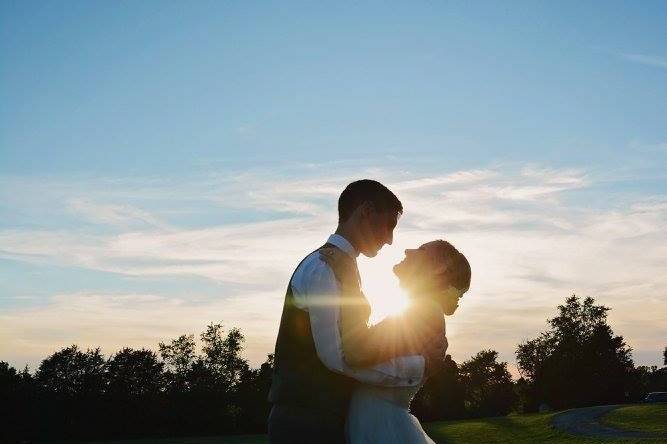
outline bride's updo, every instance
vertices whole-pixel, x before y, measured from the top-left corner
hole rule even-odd
[[[399,278],[402,287],[406,289],[412,297],[427,297],[436,301],[441,305],[445,314],[452,314],[457,308],[458,299],[469,289],[471,278],[471,267],[465,256],[461,253],[449,242],[442,240],[436,240],[424,244],[416,249],[409,249],[405,251],[406,256],[403,261],[394,267],[394,272]]]
[[[471,268],[467,258],[450,243],[444,240],[437,240],[432,242],[439,258],[438,259],[445,265],[445,269],[437,275],[443,274],[447,283],[458,289],[468,289],[471,281]]]
[[[433,281],[431,287],[433,291],[431,295],[442,307],[445,314],[450,315],[454,313],[458,307],[458,301],[469,288],[471,281],[471,268],[467,258],[450,243],[444,240],[437,240],[430,243],[434,261],[434,272],[432,276]]]

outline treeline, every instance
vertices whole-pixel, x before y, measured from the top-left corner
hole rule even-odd
[[[99,348],[82,351],[75,345],[62,349],[43,360],[33,376],[27,368],[19,372],[0,360],[0,416],[4,425],[0,430],[0,442],[52,439],[96,439],[155,436],[202,435],[264,432],[269,409],[266,399],[271,380],[272,356],[256,370],[241,356],[244,338],[236,327],[225,334],[220,324],[210,324],[200,336],[202,347],[198,354],[194,335],[183,335],[167,343],[159,343],[159,352],[126,348],[108,358],[102,355]]]
[[[157,351],[126,348],[107,358],[102,355],[99,348],[82,351],[75,345],[62,349],[43,360],[33,375],[26,367],[20,372],[0,360],[0,415],[3,419],[0,442],[55,439],[94,439],[247,433],[264,433],[270,405],[266,401],[273,365],[272,354],[259,368],[253,369],[242,356],[244,337],[236,327],[225,333],[220,324],[210,324],[200,336],[201,349],[198,353],[193,335],[183,335],[167,343],[160,343]],[[581,300],[574,295],[558,308],[558,315],[548,321],[550,329],[519,345],[516,353],[521,379],[513,381],[505,362],[498,362],[498,352],[485,349],[459,365],[448,355],[439,368],[427,381],[410,408],[422,421],[504,415],[512,411],[528,412],[546,408],[554,409],[641,400],[647,392],[667,390],[667,368],[633,366],[630,349],[620,336],[615,336],[606,321],[607,307],[595,305],[593,298]]]
[[[439,371],[429,379],[412,404],[412,411],[423,421],[459,418],[504,415],[512,411],[528,412],[641,401],[651,391],[667,391],[667,367],[635,366],[630,351],[622,336],[615,335],[607,322],[608,307],[597,305],[592,297],[583,299],[573,296],[557,307],[558,315],[548,321],[548,329],[535,338],[519,344],[516,351],[517,365],[521,377],[516,382],[511,379],[506,363],[497,361],[498,354],[492,350],[482,351],[459,366],[448,355]],[[667,346],[663,352],[663,365],[667,366]]]

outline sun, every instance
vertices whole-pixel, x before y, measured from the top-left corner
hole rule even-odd
[[[405,310],[409,305],[409,299],[403,289],[400,288],[398,278],[393,274],[392,269],[394,264],[400,261],[391,255],[383,255],[370,260],[364,258],[360,258],[359,263],[363,291],[371,306],[371,312],[370,323],[374,324],[379,322],[386,317],[399,314]]]

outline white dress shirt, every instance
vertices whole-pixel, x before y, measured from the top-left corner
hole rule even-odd
[[[315,346],[319,358],[326,367],[332,371],[349,376],[363,383],[384,386],[411,386],[420,384],[424,374],[425,360],[421,355],[398,357],[370,368],[357,369],[349,367],[344,359],[339,327],[340,311],[339,300],[341,289],[330,266],[320,258],[318,251],[308,255],[295,271],[291,283],[292,294],[297,307],[308,312]],[[347,239],[340,235],[334,234],[329,237],[327,242],[337,247],[352,257],[356,261],[358,253]]]

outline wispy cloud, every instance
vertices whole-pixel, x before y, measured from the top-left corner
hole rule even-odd
[[[101,289],[72,294],[58,294],[40,304],[4,311],[1,320],[7,331],[21,331],[21,336],[2,335],[3,354],[16,360],[43,357],[47,347],[74,342],[103,345],[110,351],[123,344],[154,345],[157,339],[201,329],[208,321],[219,320],[242,327],[252,345],[248,348],[255,363],[272,349],[280,312],[280,300],[291,271],[302,255],[320,245],[335,226],[337,195],[350,180],[371,175],[397,191],[406,209],[396,233],[394,244],[373,260],[360,260],[369,299],[383,297],[393,264],[402,258],[402,250],[435,238],[448,238],[468,256],[473,266],[473,284],[458,313],[448,321],[451,352],[460,361],[483,347],[499,349],[503,358],[512,361],[516,344],[540,331],[558,303],[571,293],[591,295],[612,308],[612,321],[641,357],[658,355],[667,322],[667,278],[663,274],[667,252],[667,196],[590,195],[596,179],[584,170],[528,167],[476,169],[435,176],[410,175],[389,169],[361,169],[337,176],[312,166],[298,179],[275,170],[174,180],[90,180],[68,184],[66,180],[20,179],[23,186],[12,192],[12,204],[22,215],[44,210],[56,215],[64,207],[68,224],[55,223],[56,217],[0,230],[0,257],[40,265],[81,268],[156,279],[189,279],[193,276],[241,286],[244,290],[222,291],[219,300],[201,299],[191,293],[175,298],[158,294],[115,294]],[[37,319],[48,320],[51,331],[67,331],[60,341],[50,341]],[[112,320],[113,328],[92,327],[86,323],[95,318]],[[159,326],[144,316],[139,311],[160,317]],[[240,210],[245,220],[226,219]],[[575,197],[584,189],[589,195],[585,202]],[[88,318],[78,307],[85,307],[93,316]]]
[[[82,198],[74,198],[69,200],[68,204],[71,211],[89,220],[90,222],[115,226],[126,227],[130,227],[138,225],[151,226],[162,228],[166,228],[169,226],[149,213],[138,208],[133,207],[129,205],[109,204],[96,203]]]
[[[662,56],[646,54],[630,53],[624,53],[620,56],[626,60],[632,62],[650,66],[667,69],[667,58]]]

